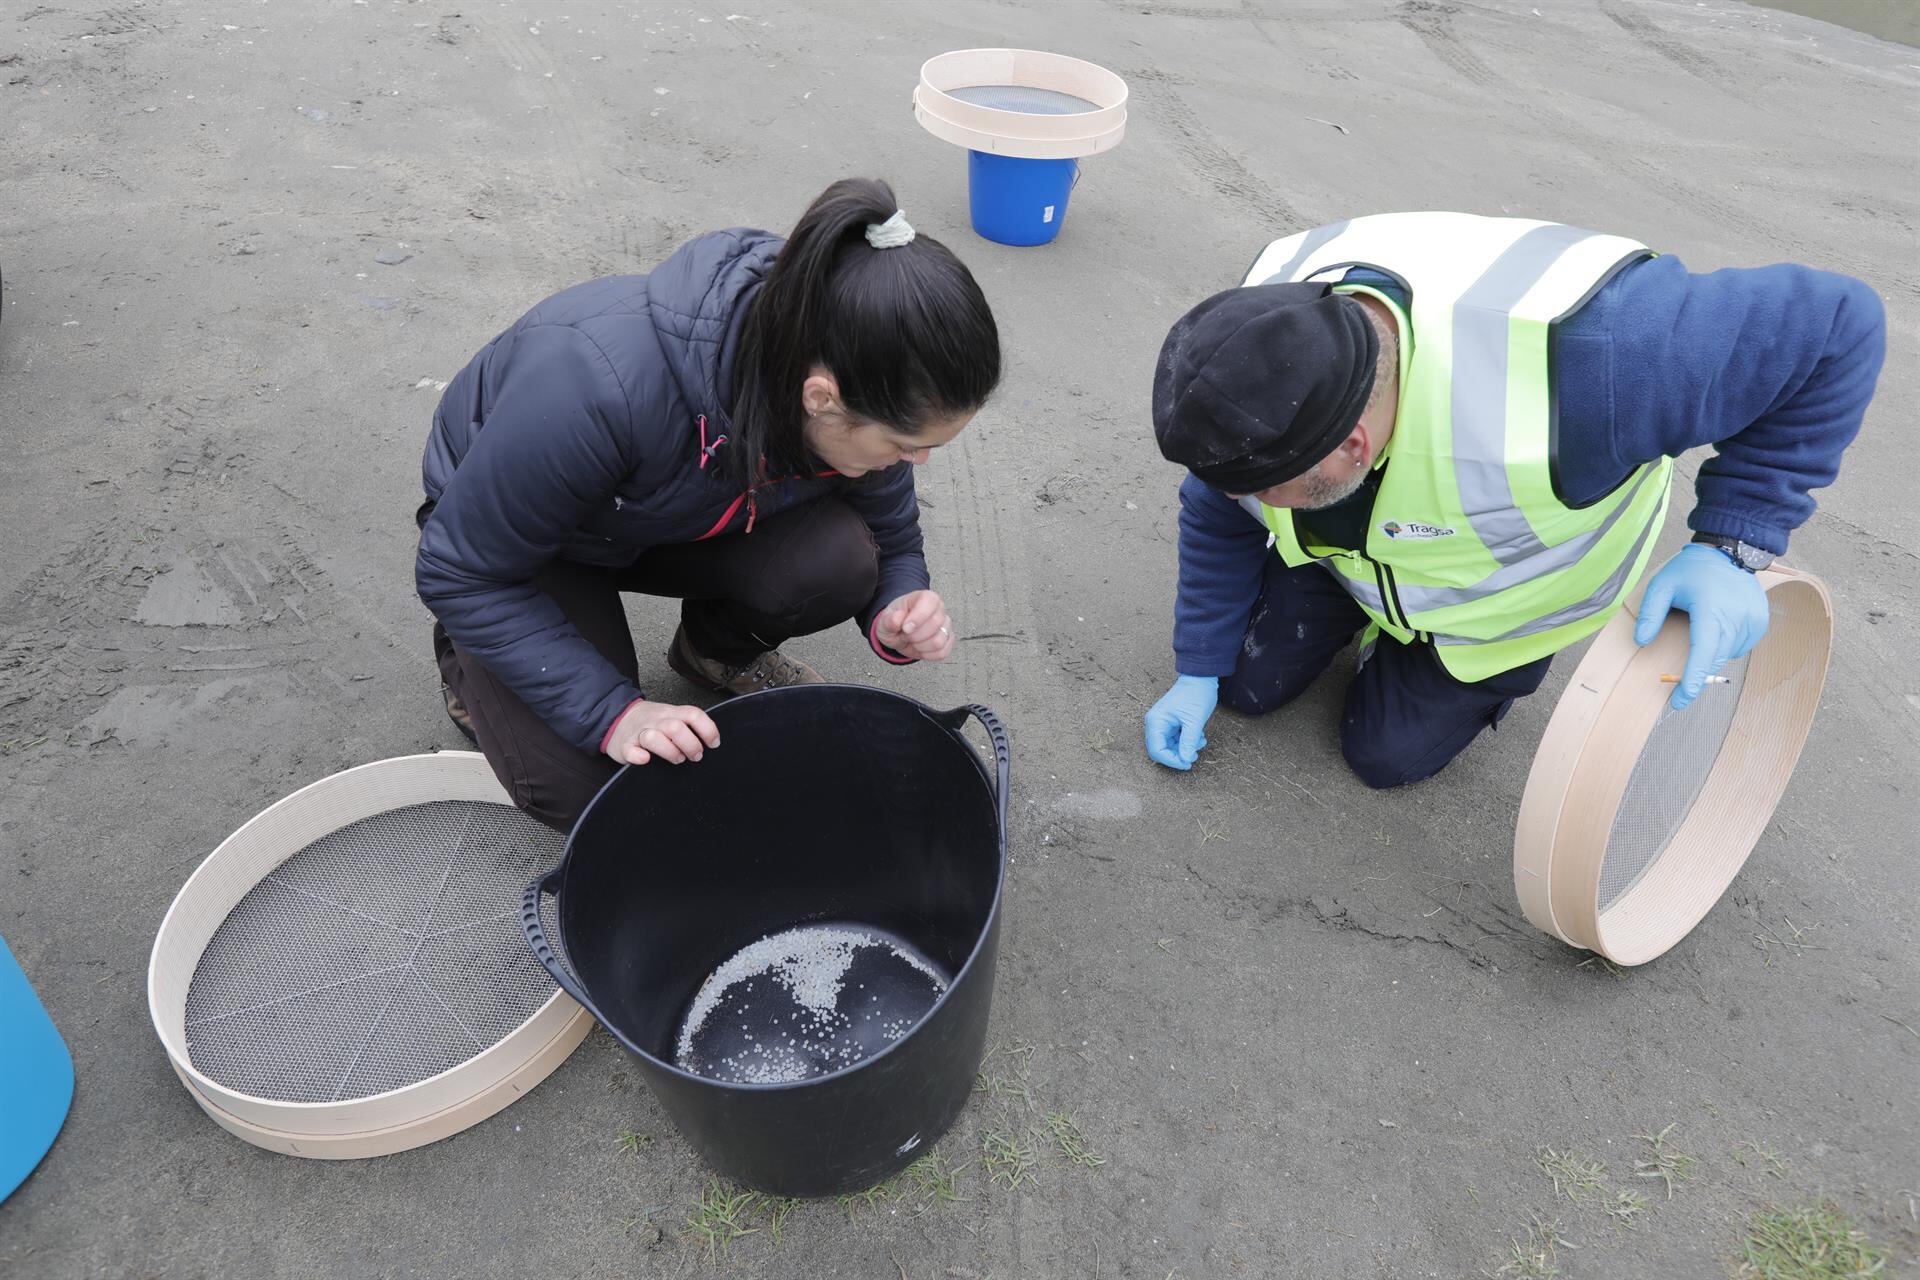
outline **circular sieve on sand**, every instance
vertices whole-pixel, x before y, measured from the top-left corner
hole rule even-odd
[[[1682,671],[1687,653],[1687,620],[1671,614],[1656,639],[1644,648],[1633,644],[1634,610],[1622,608],[1594,641],[1553,713],[1524,790],[1515,840],[1514,874],[1517,895],[1528,920],[1548,933],[1626,966],[1657,958],[1686,935],[1718,901],[1757,843],[1788,783],[1818,707],[1832,641],[1831,601],[1821,580],[1779,564],[1758,575],[1772,611],[1768,634],[1748,656],[1723,668],[1727,683],[1709,685],[1684,712],[1668,708],[1673,689],[1661,676]]]
[[[155,942],[148,975],[150,1014],[175,1070],[198,1104],[234,1135],[275,1151],[317,1159],[386,1155],[449,1136],[499,1111],[554,1070],[590,1030],[593,1020],[556,986],[526,946],[518,915],[524,885],[560,859],[563,837],[515,810],[479,753],[449,752],[379,761],[325,778],[270,806],[229,837],[196,869],[167,912]]]

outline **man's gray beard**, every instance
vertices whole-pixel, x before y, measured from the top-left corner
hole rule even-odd
[[[1340,503],[1353,495],[1364,484],[1368,471],[1357,466],[1349,477],[1331,482],[1318,469],[1305,475],[1305,500],[1300,509],[1309,510],[1319,510]]]

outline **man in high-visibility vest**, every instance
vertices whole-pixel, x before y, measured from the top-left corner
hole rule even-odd
[[[1665,513],[1675,455],[1709,444],[1718,452],[1699,468],[1691,543],[1652,577],[1637,619],[1636,640],[1647,644],[1671,608],[1689,614],[1689,654],[1671,706],[1685,709],[1724,664],[1745,655],[1767,631],[1768,603],[1754,573],[1784,551],[1859,428],[1884,356],[1884,312],[1875,293],[1857,280],[1794,265],[1695,273],[1631,240],[1556,224],[1441,212],[1358,217],[1274,242],[1256,261],[1243,286],[1204,300],[1172,327],[1156,370],[1152,418],[1162,454],[1190,471],[1182,484],[1174,643],[1178,680],[1145,716],[1147,754],[1164,766],[1192,768],[1217,704],[1263,715],[1296,698],[1357,635],[1360,667],[1347,691],[1339,730],[1345,759],[1369,786],[1390,787],[1430,777],[1541,683],[1554,653],[1595,633],[1645,573]]]

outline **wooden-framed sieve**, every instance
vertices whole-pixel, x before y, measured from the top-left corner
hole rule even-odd
[[[1817,711],[1832,645],[1833,621],[1830,596],[1819,578],[1778,563],[1757,575],[1771,606],[1769,632],[1748,656],[1729,664],[1688,709],[1676,712],[1668,706],[1674,687],[1661,676],[1682,671],[1688,649],[1688,620],[1671,613],[1657,637],[1645,647],[1634,644],[1635,611],[1624,606],[1596,637],[1556,706],[1532,766],[1521,803],[1514,844],[1515,890],[1526,917],[1541,930],[1623,965],[1639,965],[1664,953],[1688,933],[1718,901],[1755,847],[1787,786]]]
[[[227,1131],[265,1148],[312,1159],[387,1155],[451,1135],[500,1111],[558,1067],[592,1027],[592,1018],[556,986],[526,946],[519,917],[523,884],[558,860],[563,838],[517,810],[477,752],[445,752],[378,761],[323,778],[264,809],[215,848],[182,887],[158,929],[148,972],[150,1016],[175,1072],[200,1107]]]

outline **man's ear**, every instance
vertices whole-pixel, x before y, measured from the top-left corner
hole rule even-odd
[[[1336,446],[1334,453],[1342,462],[1350,466],[1357,467],[1366,465],[1371,460],[1371,449],[1369,437],[1364,424],[1357,422],[1352,431]]]

